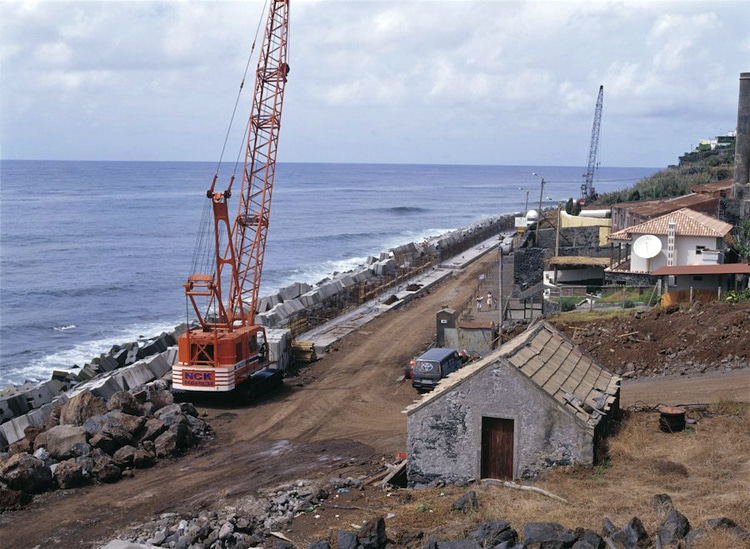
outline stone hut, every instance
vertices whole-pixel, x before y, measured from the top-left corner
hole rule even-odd
[[[407,408],[408,482],[425,484],[437,479],[451,484],[482,478],[514,479],[535,477],[539,472],[554,465],[595,464],[601,442],[619,409],[620,378],[607,371],[594,359],[548,323],[540,321],[480,361],[468,365],[444,379],[434,390]]]

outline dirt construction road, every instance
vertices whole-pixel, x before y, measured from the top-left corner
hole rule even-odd
[[[129,524],[148,521],[159,514],[209,506],[218,499],[244,495],[292,479],[347,475],[374,468],[381,458],[405,451],[407,417],[401,411],[418,396],[410,384],[396,381],[409,359],[423,350],[434,338],[435,313],[446,304],[460,311],[475,293],[477,277],[488,269],[490,260],[480,260],[397,311],[388,312],[340,342],[337,348],[296,377],[287,379],[283,391],[253,406],[203,401],[196,404],[215,431],[215,438],[182,458],[164,463],[114,484],[42,494],[26,509],[0,515],[0,545],[19,549],[27,547],[99,547]],[[623,401],[665,402],[666,387],[680,395],[679,402],[700,402],[711,396],[693,391],[705,390],[706,384],[681,377],[670,382],[659,379],[650,391],[648,382],[631,383],[623,389]],[[717,376],[716,392],[738,385],[738,378],[747,383],[747,370],[736,373],[740,377]],[[631,386],[639,391],[632,399],[627,395]]]

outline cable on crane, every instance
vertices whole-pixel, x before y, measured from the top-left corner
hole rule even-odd
[[[215,273],[215,239],[213,223],[212,202],[210,195],[204,205],[193,254],[191,273]],[[218,176],[225,152],[247,75],[252,62],[257,41],[268,4],[268,0],[266,0],[260,15],[256,31],[250,50],[228,126],[218,162],[216,168],[216,176]],[[221,233],[219,234],[220,246],[224,244]],[[248,133],[246,128],[245,135]]]
[[[223,144],[219,160],[217,164],[216,173],[218,174],[222,161],[238,106],[241,94],[243,90],[247,74],[249,70],[260,29],[264,18],[263,14],[265,13],[268,4],[268,0],[266,0],[262,11],[248,57],[246,65],[238,91],[232,113]]]

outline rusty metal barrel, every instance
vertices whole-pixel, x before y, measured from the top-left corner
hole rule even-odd
[[[673,433],[683,431],[685,428],[686,423],[685,410],[681,408],[669,406],[662,406],[657,409],[660,413],[659,427],[661,431],[668,433]]]

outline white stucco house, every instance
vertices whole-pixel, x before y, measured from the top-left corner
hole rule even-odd
[[[613,270],[650,274],[663,267],[710,265],[724,264],[724,254],[728,246],[726,239],[732,229],[731,224],[687,208],[684,208],[613,233],[608,238],[613,244],[615,258]]]

